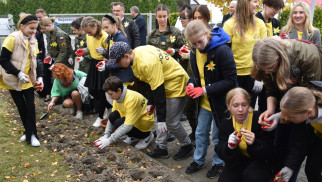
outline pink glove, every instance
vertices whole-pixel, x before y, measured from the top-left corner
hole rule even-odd
[[[47,64],[51,64],[52,60],[52,58],[51,57],[47,57],[44,59],[44,63]]]
[[[192,88],[192,89],[189,93],[191,94],[189,96],[193,98],[194,99],[203,95],[205,95],[205,93],[206,93],[204,88],[200,87],[195,87],[197,88]]]
[[[77,49],[79,50],[76,50],[75,54],[79,57],[83,56],[85,53],[86,52],[82,49]]]

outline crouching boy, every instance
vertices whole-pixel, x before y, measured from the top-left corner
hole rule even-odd
[[[128,89],[124,86],[120,79],[114,76],[110,76],[112,77],[107,78],[103,86],[103,90],[108,94],[110,98],[114,100],[112,112],[109,116],[109,120],[107,123],[104,135],[94,142],[94,143],[98,148],[102,149],[117,141],[121,136],[127,135],[127,139],[123,140],[126,143],[131,144],[137,141],[139,141],[134,147],[138,149],[143,149],[147,147],[150,143],[153,140],[154,136],[151,130],[154,124],[154,115],[149,115],[147,112],[147,99],[137,92]],[[115,129],[114,133],[111,132]]]

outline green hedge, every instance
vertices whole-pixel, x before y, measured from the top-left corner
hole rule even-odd
[[[1,14],[13,14],[14,18],[14,22],[17,23],[18,21],[18,16],[20,12],[24,12],[28,13],[35,14],[35,12],[38,8],[42,8],[46,10],[47,14],[55,14],[78,13],[111,13],[110,6],[111,2],[115,2],[115,0],[49,0],[7,0],[7,3],[0,1],[0,10]],[[177,7],[177,0],[135,0],[137,1],[129,0],[121,0],[125,4],[126,12],[129,13],[130,7],[135,6],[139,6],[140,12],[144,13],[155,12],[155,9],[158,4],[166,4],[169,8],[171,12],[175,12]]]
[[[313,20],[313,26],[319,29],[321,33],[321,38],[322,36],[322,8],[318,6],[316,6],[315,9]],[[287,10],[284,10],[280,13],[279,18],[280,23],[281,21],[281,25],[282,27],[286,25],[289,17],[290,11],[290,9],[285,9]]]

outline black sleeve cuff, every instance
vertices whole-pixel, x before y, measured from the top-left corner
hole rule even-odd
[[[10,61],[12,53],[13,52],[10,52],[7,48],[3,47],[1,51],[0,62],[0,64],[8,74],[12,74],[17,76],[19,74],[20,70],[17,69]]]
[[[158,120],[158,122],[165,122],[166,120],[166,100],[165,89],[164,84],[162,84],[154,90],[152,90],[153,100],[156,107],[157,116]]]

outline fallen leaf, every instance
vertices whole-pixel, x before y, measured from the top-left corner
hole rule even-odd
[[[66,136],[64,135],[60,135],[60,138],[64,138]]]
[[[146,152],[151,152],[151,150],[149,149],[145,149],[148,151]]]
[[[178,164],[178,168],[181,169],[183,167],[179,165]]]
[[[55,176],[55,174],[50,174],[51,177]]]
[[[65,176],[68,178],[69,178],[72,176],[70,175]]]
[[[10,143],[11,146],[14,146],[16,144],[14,143]]]
[[[28,180],[23,180],[23,182],[28,182]]]
[[[5,179],[10,179],[10,176],[5,176]]]
[[[25,163],[24,166],[25,168],[30,167],[30,163]]]
[[[57,166],[57,162],[52,162],[52,164],[50,165]]]
[[[7,151],[6,149],[5,153],[9,153],[8,149]]]
[[[172,171],[174,171],[176,170],[172,168]]]

